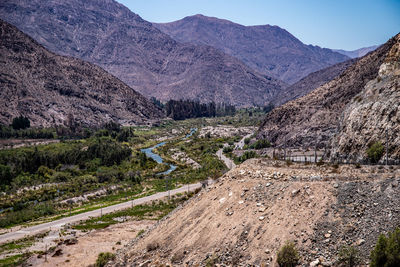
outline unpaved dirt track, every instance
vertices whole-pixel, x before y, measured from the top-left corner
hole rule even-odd
[[[135,205],[138,205],[163,198],[168,196],[169,192],[167,191],[165,192],[161,192],[145,197],[117,204],[103,208],[87,212],[64,218],[54,221],[33,226],[21,229],[21,230],[0,235],[0,244],[11,241],[20,239],[25,237],[34,235],[51,230],[58,229],[65,225],[88,219],[91,217],[98,217],[102,214],[106,214],[125,209]],[[201,186],[200,182],[195,184],[185,185],[179,188],[170,191],[170,195],[174,195],[179,193],[183,193],[189,190],[193,191]]]

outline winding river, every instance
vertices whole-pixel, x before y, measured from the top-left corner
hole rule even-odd
[[[161,156],[153,152],[153,150],[166,144],[165,140],[164,142],[161,142],[152,147],[141,149],[141,152],[145,153],[148,158],[152,158],[154,160],[158,163],[163,164],[165,164],[169,166],[169,168],[168,170],[157,174],[158,175],[167,175],[169,174],[177,168],[178,167],[174,165],[169,163],[164,163],[164,162]],[[191,128],[189,133],[184,137],[181,139],[183,140],[187,139],[193,135],[197,130],[197,128]]]

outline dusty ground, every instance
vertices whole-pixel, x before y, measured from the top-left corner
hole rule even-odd
[[[205,266],[208,262],[221,263],[229,266],[266,265],[276,265],[276,254],[280,247],[288,240],[294,241],[302,257],[301,262],[304,267],[317,259],[326,266],[332,266],[337,259],[337,252],[343,244],[353,245],[361,251],[364,262],[368,262],[368,256],[380,233],[389,231],[400,224],[400,167],[366,166],[357,169],[354,165],[345,165],[338,167],[294,164],[288,167],[284,162],[270,161],[262,159],[252,159],[237,167],[220,178],[219,181],[162,220],[155,228],[146,235],[129,243],[118,255],[112,266],[121,266],[146,264],[151,267],[160,264],[169,264],[173,266]]]
[[[237,127],[221,125],[219,125],[215,127],[213,126],[209,126],[201,128],[199,135],[200,137],[204,137],[207,133],[210,133],[211,137],[225,137],[238,136],[242,136],[255,132],[256,128],[257,127]]]
[[[78,231],[75,236],[78,241],[76,244],[70,245],[63,244],[56,247],[56,249],[47,256],[47,262],[45,262],[44,256],[39,258],[35,255],[29,259],[27,265],[32,264],[32,266],[46,266],[50,267],[59,266],[87,266],[95,263],[96,260],[99,253],[104,252],[110,252],[114,253],[128,243],[131,239],[135,238],[140,230],[146,230],[156,222],[154,221],[129,221],[109,226],[104,229],[83,233]],[[43,250],[44,243],[40,243],[30,249],[32,250]],[[61,249],[61,256],[53,256],[58,249]],[[70,236],[63,236],[60,240],[65,240],[72,237]]]

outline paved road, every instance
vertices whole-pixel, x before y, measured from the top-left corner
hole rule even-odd
[[[236,167],[236,164],[230,158],[226,157],[223,153],[223,149],[219,149],[216,153],[217,157],[224,162],[225,165],[230,169],[232,169]],[[242,138],[240,141],[234,144],[235,149],[242,149],[244,146],[244,140],[252,135],[252,133],[250,133]],[[228,146],[228,144],[224,144],[224,146]]]
[[[243,137],[240,141],[235,144],[235,149],[243,149],[245,143],[244,142],[245,139],[248,138],[254,134],[252,133],[249,134]]]
[[[24,228],[18,231],[11,232],[1,235],[0,236],[0,244],[23,238],[27,236],[31,236],[51,230],[59,229],[66,224],[78,222],[81,220],[86,220],[92,217],[98,217],[102,215],[100,214],[105,214],[129,208],[133,206],[160,199],[166,197],[170,194],[170,195],[174,195],[179,193],[183,193],[189,190],[193,191],[196,189],[201,187],[201,183],[197,183],[195,184],[186,185],[168,192],[161,192],[145,197],[133,200],[99,209],[79,214],[73,216],[67,217],[54,221],[37,225],[30,227]]]
[[[225,165],[230,169],[232,169],[236,167],[236,165],[230,158],[226,157],[223,153],[223,149],[222,148],[220,149],[216,152],[217,157],[224,162]]]

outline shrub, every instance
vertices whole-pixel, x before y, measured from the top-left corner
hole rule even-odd
[[[249,144],[251,139],[249,138],[245,138],[244,141],[245,144]]]
[[[247,160],[248,159],[257,157],[257,153],[253,151],[246,151],[243,155],[235,159],[237,162],[241,163]]]
[[[372,163],[378,163],[381,158],[384,152],[384,147],[381,142],[377,142],[373,144],[367,149],[367,154],[369,159],[370,159]]]
[[[286,243],[279,251],[277,255],[277,261],[279,266],[284,267],[293,267],[297,265],[300,259],[299,253],[298,252],[293,242],[286,242]]]
[[[229,146],[227,146],[223,148],[223,152],[225,153],[229,153],[233,151],[233,147]]]
[[[352,246],[342,246],[340,250],[339,251],[339,256],[338,260],[341,265],[351,267],[355,266],[359,264],[361,260],[360,258],[359,251],[355,248]]]
[[[109,261],[115,259],[115,255],[113,253],[107,252],[103,253],[103,252],[99,254],[97,259],[96,262],[95,266],[97,267],[101,267],[105,266],[108,262]]]
[[[262,139],[257,141],[251,145],[250,144],[250,148],[254,149],[258,149],[267,148],[271,146],[271,145],[269,141],[265,139]]]
[[[391,267],[400,266],[400,228],[396,228],[394,232],[390,233],[386,236],[382,234],[380,235],[374,249],[371,251],[370,260],[371,258],[370,267]]]

